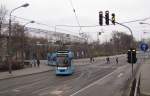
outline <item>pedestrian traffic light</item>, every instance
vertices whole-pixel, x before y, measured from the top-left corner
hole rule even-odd
[[[99,13],[99,25],[102,26],[103,24],[103,12],[101,10]]]
[[[106,25],[109,25],[109,11],[105,11],[105,21]]]
[[[115,15],[116,14],[112,13],[112,24],[116,25],[115,24]]]
[[[132,49],[128,50],[127,56],[128,54],[127,59],[128,59],[127,62],[130,63],[136,63],[137,61],[136,54],[136,50],[135,49]]]

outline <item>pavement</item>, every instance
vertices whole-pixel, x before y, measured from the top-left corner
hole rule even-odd
[[[143,63],[143,64],[140,69],[141,71],[141,81],[140,90],[142,95],[140,96],[150,96],[150,59],[149,59],[147,60]]]
[[[45,64],[40,64],[40,67],[31,67],[18,70],[13,70],[11,74],[10,74],[7,72],[0,72],[0,80],[12,78],[24,76],[34,74],[45,72],[49,71],[54,69],[54,67],[49,66]]]

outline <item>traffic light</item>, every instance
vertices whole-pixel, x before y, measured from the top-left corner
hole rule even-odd
[[[109,11],[105,11],[105,21],[106,25],[109,25]]]
[[[103,12],[101,10],[99,13],[99,25],[102,26],[103,24]]]
[[[115,24],[115,15],[116,14],[112,13],[112,24],[116,25]]]
[[[101,32],[99,32],[99,35],[101,35]]]
[[[136,50],[133,49],[132,52],[132,63],[136,63],[137,61],[136,54]]]
[[[127,62],[130,63],[136,63],[137,61],[136,54],[136,50],[135,49],[132,49],[128,50],[127,56],[128,54],[127,59],[128,59]]]
[[[127,57],[127,61],[128,63],[132,63],[131,60],[132,62],[131,58],[131,54],[133,54],[131,52],[133,51],[129,50],[128,49]]]

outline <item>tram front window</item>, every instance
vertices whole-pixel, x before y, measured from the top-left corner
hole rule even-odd
[[[58,67],[68,67],[69,65],[69,63],[66,57],[58,57]]]

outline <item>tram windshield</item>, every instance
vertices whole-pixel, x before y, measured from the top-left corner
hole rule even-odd
[[[69,65],[69,61],[67,57],[65,57],[59,56],[61,57],[57,57],[58,65],[60,67],[68,67]]]

